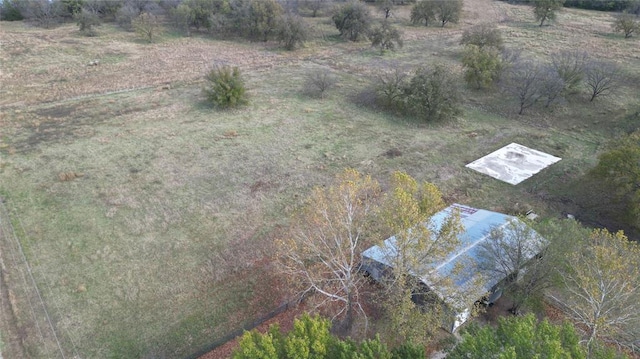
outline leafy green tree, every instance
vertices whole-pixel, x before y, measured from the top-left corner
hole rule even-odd
[[[246,332],[245,333],[240,340],[238,349],[233,353],[233,359],[278,359],[283,358],[278,354],[280,354],[282,343],[276,340],[270,331],[265,336],[256,331]]]
[[[615,31],[624,33],[625,38],[630,38],[634,32],[640,31],[640,20],[639,16],[626,12],[626,11],[615,16],[615,20],[612,26]]]
[[[463,0],[430,0],[434,3],[436,15],[437,20],[440,21],[442,28],[448,23],[458,23],[462,10],[463,4]]]
[[[597,166],[589,173],[591,177],[597,181],[596,186],[604,188],[607,198],[601,200],[600,202],[611,208],[605,211],[612,217],[620,219],[626,224],[640,230],[640,130],[616,141],[616,145],[612,148],[600,155]]]
[[[79,31],[86,36],[96,36],[97,34],[95,27],[100,26],[101,22],[99,17],[96,13],[83,9],[76,13],[74,17],[79,27]]]
[[[542,27],[545,21],[549,20],[550,22],[556,18],[556,12],[561,9],[563,5],[565,0],[533,0],[534,8],[534,13],[536,20],[540,22],[539,26]]]
[[[377,5],[380,11],[384,13],[386,19],[390,18],[395,4],[394,0],[376,0]]]
[[[446,358],[453,359],[480,359],[495,358],[505,359],[528,358],[549,358],[586,359],[585,354],[579,343],[579,338],[573,326],[567,322],[560,326],[549,323],[546,319],[540,323],[531,313],[530,315],[520,317],[500,318],[498,322],[498,327],[494,328],[490,326],[480,327],[472,324],[463,335],[462,340],[449,354]]]
[[[3,0],[0,4],[0,21],[20,21],[24,19],[22,12],[24,8],[19,0]]]
[[[581,248],[566,256],[566,264],[560,270],[564,290],[550,295],[578,327],[584,329],[587,344],[590,349],[598,338],[619,344],[633,346],[640,337],[640,260],[640,244],[630,241],[622,232],[612,233],[602,229],[596,229],[582,243]]]
[[[437,121],[450,119],[462,113],[460,106],[461,98],[456,80],[442,65],[437,65],[432,68],[419,68],[410,76],[398,71],[381,76],[376,87],[377,99],[387,109],[414,116],[425,121]]]
[[[303,45],[305,41],[309,38],[309,27],[303,18],[298,15],[290,13],[286,13],[278,22],[278,26],[276,36],[279,42],[282,43],[287,50],[293,50]]]
[[[372,47],[379,47],[382,54],[387,50],[395,51],[396,47],[402,48],[403,44],[402,35],[400,31],[392,26],[389,22],[385,20],[381,24],[381,25],[373,29],[369,36],[372,43]]]
[[[180,27],[185,27],[185,22],[189,28],[193,27],[198,31],[201,29],[209,30],[213,29],[217,17],[221,17],[226,15],[231,11],[229,0],[185,0],[182,4],[178,5],[170,14],[174,19],[174,21],[178,21],[181,25]],[[190,29],[185,29],[188,36],[190,33]]]
[[[84,2],[84,0],[58,0],[63,4],[64,8],[63,12],[69,16],[75,17],[76,14],[80,13],[83,8]]]
[[[169,11],[169,15],[175,27],[180,30],[184,31],[186,36],[191,36],[191,27],[195,20],[195,13],[186,3],[182,3]]]
[[[310,0],[306,2],[307,7],[311,12],[311,16],[315,18],[316,17],[326,8],[327,4],[327,0]]]
[[[465,70],[464,75],[465,81],[478,89],[491,87],[499,78],[502,70],[499,52],[495,49],[488,47],[481,47],[474,45],[467,45],[464,51],[462,63]]]
[[[363,38],[367,38],[371,25],[371,15],[366,5],[360,2],[352,1],[341,6],[337,7],[332,17],[332,19],[341,36],[351,41],[357,41]]]
[[[424,359],[424,350],[409,343],[404,344],[401,350],[390,352],[378,336],[358,343],[348,338],[343,340],[330,334],[330,321],[318,316],[313,317],[304,313],[300,318],[295,319],[293,328],[288,334],[282,334],[277,325],[272,325],[264,335],[256,331],[245,332],[240,341],[239,346],[232,355],[232,359]]]
[[[275,0],[254,0],[250,2],[248,18],[248,34],[250,38],[262,40],[266,42],[275,34],[278,28],[278,19],[284,12],[282,6]]]
[[[460,43],[462,45],[474,45],[480,48],[489,47],[493,47],[497,49],[503,49],[503,38],[501,33],[495,24],[484,23],[472,27],[464,31]]]
[[[392,349],[392,359],[424,359],[426,356],[425,351],[425,347],[421,345],[416,345],[410,342],[406,342]]]
[[[441,227],[437,229],[428,224],[432,216],[445,207],[441,192],[431,183],[419,183],[409,175],[396,171],[392,176],[390,191],[385,195],[379,219],[375,222],[383,223],[385,233],[393,233],[395,237],[393,248],[385,249],[385,243],[380,244],[387,255],[385,259],[392,269],[390,275],[381,279],[381,284],[385,289],[385,297],[383,305],[390,329],[390,336],[401,342],[426,343],[432,333],[440,326],[442,313],[439,300],[415,279],[416,274],[428,276],[423,270],[431,263],[443,260],[460,244],[458,236],[463,229],[457,212],[446,218]],[[448,284],[436,277],[429,279],[432,284],[443,287]],[[424,302],[428,302],[430,310],[425,310],[413,300],[418,298]]]
[[[209,103],[218,108],[231,108],[246,104],[248,102],[245,90],[244,82],[241,76],[240,70],[236,67],[232,68],[225,66],[215,68],[209,71],[205,77],[205,87],[203,91]]]
[[[419,68],[409,82],[405,91],[408,110],[417,117],[426,121],[439,121],[452,119],[462,113],[461,105],[461,98],[455,77],[443,66],[439,65],[430,68]]]
[[[419,24],[423,22],[427,27],[430,20],[435,20],[436,16],[436,9],[433,1],[427,0],[420,0],[413,6],[410,15],[410,19],[413,24]]]
[[[329,320],[323,319],[318,316],[314,317],[305,314],[299,319],[294,321],[294,325],[292,330],[287,335],[284,339],[284,357],[293,358],[325,358],[330,348],[333,339],[330,334],[331,325]]]

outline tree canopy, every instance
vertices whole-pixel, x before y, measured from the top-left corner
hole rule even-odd
[[[421,359],[425,357],[424,348],[406,343],[393,350],[389,350],[379,337],[358,342],[348,339],[340,339],[330,334],[330,321],[321,317],[306,314],[295,320],[293,328],[290,332],[283,334],[278,325],[272,325],[264,335],[256,331],[245,332],[240,341],[239,347],[233,354],[233,359],[367,359]]]
[[[351,1],[335,9],[332,19],[341,36],[351,41],[357,41],[364,38],[367,39],[371,24],[371,16],[369,10],[366,5],[360,2]]]
[[[533,314],[520,317],[499,318],[498,327],[471,325],[463,335],[462,340],[446,358],[453,359],[495,359],[540,358],[549,358],[583,359],[587,357],[579,343],[579,337],[571,324],[567,323],[559,326],[550,323],[546,320],[539,323]]]
[[[593,344],[597,339],[613,342],[622,345],[637,346],[640,335],[640,258],[640,245],[629,240],[622,232],[612,233],[602,229],[595,229],[588,238],[583,238],[581,248],[567,255],[566,262],[560,269],[564,290],[552,296],[565,312],[584,332],[588,345]]]
[[[556,17],[556,12],[561,9],[563,5],[565,0],[533,0],[534,9],[534,13],[536,20],[540,22],[539,26],[542,27],[545,21],[550,20],[554,20]]]
[[[597,182],[599,187],[605,188],[607,198],[602,200],[606,208],[601,208],[609,216],[617,219],[617,221],[636,229],[640,229],[640,130],[618,140],[612,148],[600,155],[598,165],[589,173]]]

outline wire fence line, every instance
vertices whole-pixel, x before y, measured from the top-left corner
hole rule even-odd
[[[11,220],[10,214],[5,204],[5,199],[0,198],[0,254],[4,263],[3,276],[6,284],[12,310],[15,316],[24,351],[35,357],[52,358],[60,358],[64,359],[71,358],[64,349],[49,311],[43,298],[26,255]]]
[[[218,338],[210,343],[194,350],[192,354],[188,355],[185,359],[196,359],[202,356],[236,338],[242,335],[245,331],[249,331],[256,328],[267,321],[288,310],[297,306],[312,294],[308,291],[303,297],[288,301],[280,305],[276,308],[268,313],[247,323],[241,327],[233,331],[222,337]]]
[[[62,313],[54,300],[44,300],[42,289],[52,297],[54,293],[44,273],[34,273],[32,263],[37,263],[37,258],[27,259],[19,234],[25,241],[27,233],[26,228],[19,216],[8,209],[9,204],[6,199],[0,197],[0,259],[2,275],[7,288],[0,288],[9,292],[11,310],[16,318],[16,322],[23,351],[30,357],[57,359],[82,359],[70,332],[60,333],[55,321],[56,315]],[[308,296],[288,301],[261,316],[248,321],[243,325],[221,337],[215,338],[207,344],[193,349],[191,353],[186,356],[187,359],[196,359],[243,334],[244,331],[251,330],[282,313],[296,306]],[[38,285],[37,277],[43,284]]]

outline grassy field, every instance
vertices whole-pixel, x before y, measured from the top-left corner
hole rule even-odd
[[[74,357],[82,358],[186,356],[278,304],[283,299],[270,265],[270,245],[293,211],[315,185],[325,185],[344,167],[354,167],[385,182],[392,171],[403,170],[421,180],[434,181],[445,193],[448,200],[511,213],[530,208],[549,217],[571,209],[558,189],[570,186],[592,164],[609,139],[638,127],[640,80],[640,42],[610,33],[611,14],[565,9],[554,25],[538,28],[528,7],[486,0],[467,0],[462,23],[442,29],[407,26],[407,8],[401,9],[394,20],[405,30],[405,48],[383,57],[366,43],[346,43],[335,40],[337,32],[325,18],[313,19],[317,37],[305,48],[289,54],[273,44],[234,42],[203,37],[183,38],[167,35],[157,44],[145,44],[109,24],[99,27],[99,37],[83,38],[71,24],[48,30],[34,28],[22,23],[2,23],[0,62],[0,193],[12,221],[2,229],[3,275],[26,355],[33,358]],[[619,63],[628,78],[615,95],[589,103],[585,94],[551,110],[536,108],[518,117],[516,103],[494,93],[465,90],[465,114],[449,123],[423,124],[362,106],[356,99],[380,71],[440,62],[461,73],[459,37],[464,28],[483,21],[497,22],[509,47],[523,49],[525,56],[546,61],[548,55],[561,49],[585,49],[595,56]],[[562,161],[516,187],[464,169],[465,164],[512,141],[563,157]],[[251,104],[239,110],[217,112],[204,105],[200,91],[205,70],[215,64],[236,65],[244,72]],[[339,84],[323,100],[306,97],[301,92],[306,75],[315,70],[331,70]],[[26,279],[27,268],[10,236],[14,230],[61,345],[57,345],[38,314],[38,303]],[[95,59],[100,66],[86,66]]]

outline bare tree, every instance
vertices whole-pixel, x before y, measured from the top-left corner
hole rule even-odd
[[[631,38],[632,34],[640,29],[640,17],[632,14],[625,11],[615,16],[615,20],[612,26],[614,31],[618,32],[622,31],[626,38]]]
[[[82,10],[74,14],[74,18],[77,22],[80,32],[89,37],[98,35],[97,34],[95,27],[102,25],[100,19],[97,13],[83,9]]]
[[[562,52],[552,54],[551,59],[553,68],[565,84],[566,90],[573,91],[578,87],[584,78],[586,69],[589,62],[589,56],[587,52],[583,51],[560,51]]]
[[[379,75],[376,86],[376,92],[378,99],[382,104],[384,106],[391,109],[403,110],[405,89],[409,80],[409,76],[396,67],[393,71]]]
[[[619,72],[618,67],[614,64],[602,61],[593,61],[586,66],[585,82],[590,92],[590,101],[593,101],[596,97],[608,94],[610,94],[618,84],[619,76],[618,77]]]
[[[308,204],[294,220],[294,226],[289,236],[280,243],[280,259],[284,270],[299,286],[301,293],[316,292],[324,299],[321,304],[330,309],[334,308],[332,314],[334,319],[341,318],[343,330],[350,332],[355,317],[358,313],[367,318],[361,304],[360,289],[366,278],[359,273],[361,252],[367,247],[365,240],[368,228],[368,223],[375,208],[375,201],[381,193],[378,183],[369,176],[363,176],[355,170],[346,170],[336,178],[336,184],[327,188],[315,188]]]
[[[162,31],[162,27],[157,16],[149,13],[142,13],[132,21],[133,27],[138,34],[149,42],[153,42]]]
[[[640,247],[637,243],[629,241],[622,232],[613,233],[598,229],[593,231],[580,250],[566,256],[567,265],[561,271],[564,291],[550,296],[561,305],[562,310],[576,322],[578,328],[584,328],[587,343],[589,347],[598,339],[633,347],[639,345],[640,331],[640,272]]]
[[[490,277],[506,278],[502,288],[510,296],[513,301],[511,312],[517,314],[522,306],[541,298],[542,291],[550,286],[554,268],[551,264],[551,255],[538,256],[544,253],[548,245],[548,241],[539,236],[534,230],[519,220],[512,220],[502,227],[492,228],[488,240],[481,244],[478,254],[479,264],[479,269],[484,272]]]
[[[37,0],[33,0],[29,1],[25,1],[23,13],[26,19],[33,21],[39,26],[46,28],[49,28],[53,25],[59,23],[64,13],[63,4],[59,1]]]
[[[540,23],[539,25],[541,28],[546,20],[554,20],[556,17],[556,11],[562,8],[565,0],[533,0],[534,8],[534,14],[536,18]]]
[[[501,83],[503,91],[513,96],[517,99],[519,107],[519,114],[523,114],[524,110],[534,105],[540,97],[540,86],[542,81],[541,68],[537,63],[530,61],[518,61],[513,65],[511,69],[507,71],[505,78]]]
[[[564,93],[566,87],[566,83],[556,70],[545,66],[542,70],[542,79],[540,87],[540,93],[541,97],[545,99],[545,107],[548,108],[552,104],[562,98],[562,94]]]
[[[335,77],[327,70],[322,70],[318,71],[315,71],[309,74],[306,79],[303,90],[306,95],[317,97],[324,98],[327,92],[331,87],[335,85],[336,81]]]

